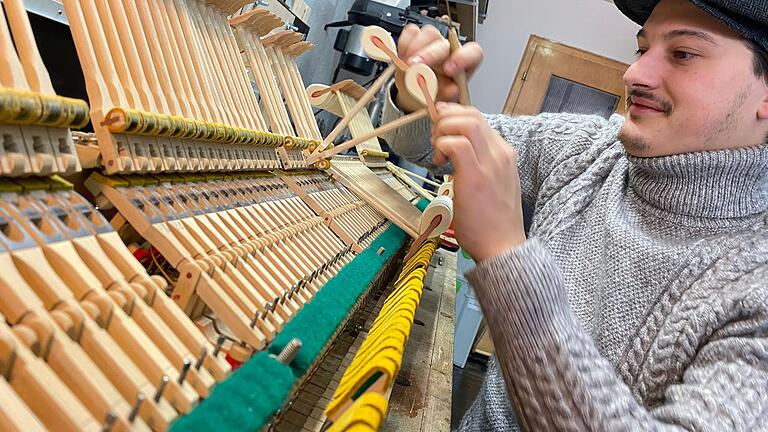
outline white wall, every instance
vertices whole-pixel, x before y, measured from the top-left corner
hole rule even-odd
[[[627,18],[611,3],[601,0],[489,0],[488,16],[483,24],[478,27],[477,40],[485,51],[485,60],[472,79],[470,89],[473,104],[483,111],[488,113],[501,112],[530,35],[533,34],[630,64],[636,49],[636,34],[639,27]]]
[[[323,26],[329,23],[346,19],[348,11],[354,0],[303,0],[312,9],[307,23],[310,28],[307,40],[315,45],[315,48],[299,57],[297,63],[304,82],[307,86],[313,83],[320,83],[329,84],[339,55],[332,47],[338,30],[334,29],[323,30]]]

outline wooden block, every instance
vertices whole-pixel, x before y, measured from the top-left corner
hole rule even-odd
[[[15,357],[8,375],[10,383],[16,393],[43,424],[46,428],[67,431],[100,431],[100,424],[51,369],[41,360],[35,356],[6,324],[4,319],[0,319],[0,346],[4,353],[11,354]]]

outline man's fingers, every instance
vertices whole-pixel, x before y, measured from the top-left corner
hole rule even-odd
[[[454,77],[461,72],[465,72],[469,76],[477,67],[482,61],[484,53],[480,45],[474,42],[470,42],[463,46],[460,49],[453,53],[443,66],[443,70],[447,76]]]
[[[408,23],[403,29],[398,39],[398,51],[402,56],[407,51],[420,32],[420,30],[418,26],[412,23]]]
[[[462,136],[441,136],[433,139],[433,145],[435,149],[435,163],[438,165],[444,165],[448,160],[452,163],[454,170],[454,175],[458,176],[465,172],[470,172],[479,169],[479,164],[472,145],[466,137]]]
[[[457,101],[459,94],[459,90],[458,86],[453,81],[448,79],[442,78],[438,75],[438,92],[437,101]]]
[[[440,117],[461,116],[474,116],[482,119],[482,114],[476,108],[469,106],[464,106],[457,103],[451,103],[439,102],[435,104]]]
[[[477,158],[480,163],[493,163],[492,150],[490,147],[490,138],[486,132],[488,126],[484,120],[466,116],[453,116],[449,117],[441,117],[439,121],[433,125],[433,137],[448,136],[459,136],[466,137],[470,142],[473,147]]]
[[[399,54],[402,59],[407,62],[414,60],[418,63],[419,53],[433,42],[443,39],[442,36],[438,30],[432,26],[425,26],[420,29],[417,35],[413,38],[412,42],[405,46],[405,52],[400,52]]]
[[[436,105],[439,117],[439,122],[444,119],[455,117],[463,119],[470,119],[479,122],[487,123],[484,115],[474,107],[470,106],[464,106],[457,103],[453,103],[437,102]],[[434,127],[433,132],[434,134]]]
[[[450,43],[445,39],[436,39],[410,57],[409,64],[415,64],[422,63],[435,69],[439,72],[443,63],[450,56]]]

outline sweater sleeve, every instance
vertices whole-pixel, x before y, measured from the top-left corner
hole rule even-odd
[[[639,403],[608,361],[600,353],[569,308],[563,278],[553,258],[540,242],[534,239],[501,255],[481,262],[468,276],[477,293],[491,330],[497,357],[511,401],[524,430],[571,430],[588,431],[643,430],[751,430],[759,424],[768,407],[768,347],[764,323],[749,331],[741,331],[724,338],[711,339],[701,346],[683,375],[682,381],[668,387],[663,401],[659,406],[645,407]]]
[[[485,115],[489,123],[518,153],[518,169],[521,181],[522,197],[530,206],[535,206],[538,193],[543,183],[558,165],[578,157],[597,142],[615,142],[617,132],[622,119],[617,115],[608,120],[598,116],[592,116],[569,114],[541,114],[537,116],[522,116],[512,117],[501,114]],[[451,174],[451,166],[438,167],[433,162],[434,151],[431,142],[431,121],[425,118],[385,134],[383,137],[395,153],[413,163],[426,168],[435,175]],[[395,85],[392,84],[385,101],[381,123],[388,123],[404,114],[393,104],[391,94]],[[578,166],[587,167],[588,163],[582,163]]]

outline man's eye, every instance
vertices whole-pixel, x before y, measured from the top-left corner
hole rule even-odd
[[[697,55],[686,51],[684,51],[677,50],[673,52],[673,58],[677,60],[689,60],[695,57],[697,57]]]

